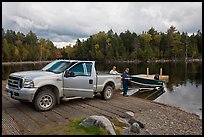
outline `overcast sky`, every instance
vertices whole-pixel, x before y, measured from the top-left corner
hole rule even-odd
[[[2,26],[5,30],[9,29],[26,34],[31,30],[36,34],[38,38],[43,38],[51,40],[56,46],[60,47],[70,44],[68,43],[75,44],[76,39],[84,39],[100,31],[104,31],[106,32],[111,29],[118,34],[127,30],[140,34],[144,31],[148,31],[152,26],[159,32],[166,32],[168,28],[172,25],[176,27],[178,31],[182,32],[195,33],[200,29],[202,33],[202,2],[64,2],[28,2],[2,2]]]

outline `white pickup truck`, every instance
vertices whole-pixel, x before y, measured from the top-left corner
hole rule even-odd
[[[60,100],[66,99],[83,98],[93,98],[96,93],[100,93],[103,99],[107,100],[111,99],[114,90],[120,89],[121,85],[121,79],[120,75],[102,74],[97,74],[95,68],[95,61],[66,60],[56,60],[46,65],[46,66],[40,70],[16,72],[9,75],[8,82],[6,86],[6,91],[9,97],[18,100],[22,102],[32,102],[37,111],[46,111],[52,109],[56,104],[60,104]]]

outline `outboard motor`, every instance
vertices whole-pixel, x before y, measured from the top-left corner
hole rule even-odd
[[[159,80],[159,74],[156,74],[154,77],[155,80]]]

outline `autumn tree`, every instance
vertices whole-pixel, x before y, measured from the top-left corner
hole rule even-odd
[[[4,30],[2,27],[2,61],[28,61],[49,60],[53,60],[58,58],[69,59],[90,60],[103,61],[110,60],[108,61],[123,60],[139,60],[162,59],[184,59],[187,53],[188,58],[202,58],[202,32],[198,29],[197,33],[190,36],[185,32],[180,33],[174,26],[170,26],[166,32],[158,32],[155,28],[151,27],[146,33],[145,29],[141,34],[137,34],[128,30],[119,34],[113,32],[112,28],[106,32],[104,31],[99,31],[98,33],[91,35],[85,40],[81,40],[77,39],[75,44],[73,46],[69,45],[63,48],[56,48],[51,40],[42,38],[38,39],[36,34],[30,30],[26,35],[20,32],[16,32],[12,30]]]
[[[10,54],[9,52],[10,52],[9,46],[5,37],[2,42],[2,61],[10,61],[10,57],[11,59]]]

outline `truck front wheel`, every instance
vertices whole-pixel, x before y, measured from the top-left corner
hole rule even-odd
[[[52,89],[44,89],[40,91],[36,96],[34,100],[34,105],[36,110],[39,111],[47,111],[53,108],[56,104],[56,98],[55,94],[50,90]]]
[[[111,98],[113,94],[113,88],[110,86],[106,86],[104,90],[103,90],[101,94],[102,98],[102,99],[107,100],[111,99]]]

